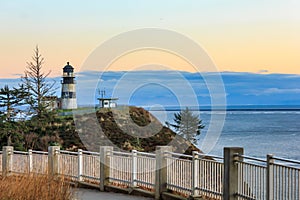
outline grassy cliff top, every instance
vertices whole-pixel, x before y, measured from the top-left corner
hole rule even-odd
[[[155,151],[156,146],[162,146],[169,145],[173,147],[173,151],[190,154],[193,151],[201,151],[195,147],[195,146],[178,135],[169,128],[164,126],[150,113],[143,108],[131,107],[123,107],[118,109],[101,109],[91,113],[82,113],[75,115],[76,128],[72,134],[74,136],[74,145],[70,139],[71,138],[63,138],[69,136],[63,134],[61,135],[65,148],[68,149],[76,147],[87,149],[91,151],[99,151],[99,146],[113,146],[117,149],[129,151],[134,149],[141,151],[150,152]],[[76,141],[80,138],[80,142]]]

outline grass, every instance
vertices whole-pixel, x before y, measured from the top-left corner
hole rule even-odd
[[[46,175],[27,175],[23,176],[10,176],[4,178],[0,177],[0,200],[32,200],[36,199],[43,200],[68,200],[72,199],[72,192],[70,184],[62,178],[56,178],[50,177]]]

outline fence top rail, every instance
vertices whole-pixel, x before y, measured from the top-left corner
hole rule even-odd
[[[30,154],[28,152],[18,151],[13,151],[14,154],[19,154],[26,155]]]
[[[112,155],[116,155],[125,156],[132,156],[132,153],[125,152],[115,151],[111,151],[112,153]]]
[[[32,150],[32,153],[37,154],[49,155],[48,154],[48,152],[40,151],[38,151]]]
[[[150,157],[154,157],[154,159],[156,155],[152,153],[142,152],[137,151],[137,153],[136,151],[137,155],[140,155]]]
[[[83,154],[88,154],[93,155],[100,156],[100,153],[96,152],[86,151],[82,151]]]
[[[60,153],[63,154],[78,155],[78,152],[74,152],[62,150],[59,150]]]
[[[173,152],[167,152],[169,151],[165,152],[168,156],[169,155],[177,157],[177,158],[182,157],[189,158],[193,158],[193,156],[184,154],[177,153]]]
[[[281,161],[291,163],[300,165],[300,161],[289,159],[282,158],[278,157],[272,156],[272,158],[278,161]]]
[[[253,157],[244,155],[236,154],[234,155],[237,156],[241,158],[243,158],[249,160],[261,162],[266,163],[267,161],[263,159]],[[239,162],[243,162],[245,161],[236,160]]]
[[[198,158],[199,159],[203,159],[205,157],[209,157],[221,160],[225,160],[224,159],[223,157],[214,155],[206,154],[195,151],[195,155],[196,154],[202,157]]]

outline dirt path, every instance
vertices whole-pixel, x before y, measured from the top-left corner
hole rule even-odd
[[[154,200],[150,198],[149,198],[134,196],[122,194],[115,193],[101,192],[97,190],[83,189],[80,188],[75,191],[75,197],[73,200],[113,200]]]

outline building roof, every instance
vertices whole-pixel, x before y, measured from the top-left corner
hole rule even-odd
[[[120,98],[98,98],[98,100],[102,101],[107,100],[118,100]]]
[[[67,64],[63,69],[63,72],[68,72],[66,73],[70,72],[74,72],[74,69],[69,63],[68,61]]]

